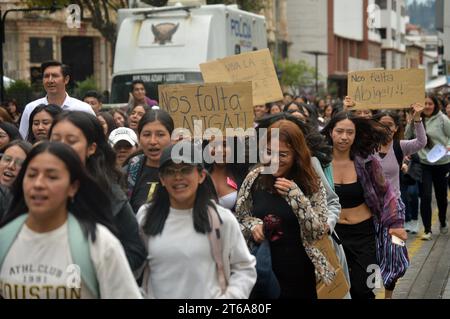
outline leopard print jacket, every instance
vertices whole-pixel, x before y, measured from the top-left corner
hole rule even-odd
[[[287,196],[283,196],[291,207],[298,220],[300,226],[302,242],[306,252],[315,267],[316,283],[323,282],[327,285],[331,283],[335,276],[335,270],[328,261],[319,249],[314,246],[314,242],[326,235],[327,215],[328,210],[327,206],[326,191],[320,179],[320,190],[308,198],[297,185],[291,188]],[[252,184],[261,173],[264,167],[260,166],[252,170],[247,176],[240,189],[236,206],[236,216],[240,224],[243,234],[246,239],[249,246],[254,245],[253,238],[251,232],[252,227],[262,223],[261,219],[255,217],[251,215],[253,202],[251,195]]]

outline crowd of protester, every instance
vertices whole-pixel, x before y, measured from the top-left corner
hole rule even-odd
[[[42,65],[43,83],[47,96],[26,105],[22,112],[15,101],[6,101],[0,109],[0,297],[8,298],[259,298],[256,289],[270,289],[266,297],[286,299],[316,299],[318,282],[331,283],[336,277],[336,267],[315,244],[323,238],[329,238],[350,290],[341,298],[370,299],[375,297],[373,288],[368,283],[371,266],[379,267],[386,298],[391,298],[397,281],[404,275],[409,265],[407,248],[400,243],[415,234],[425,240],[433,240],[431,199],[433,187],[439,212],[439,234],[448,233],[447,211],[450,159],[448,155],[431,162],[427,155],[438,143],[450,150],[450,97],[425,96],[423,100],[399,110],[360,110],[349,96],[340,99],[285,95],[283,100],[254,107],[254,125],[257,131],[266,128],[267,156],[278,164],[277,169],[267,175],[268,162],[250,163],[247,153],[243,162],[237,160],[238,144],[250,151],[246,137],[229,136],[197,143],[171,137],[175,127],[172,117],[157,106],[158,102],[146,96],[144,81],[133,81],[130,90],[130,101],[125,109],[103,110],[101,94],[87,92],[82,101],[69,96],[65,91],[71,71],[59,62],[51,61]],[[263,249],[270,260],[272,285],[262,288],[263,274],[257,257]],[[71,264],[80,264],[81,276],[75,285],[68,285]],[[218,160],[207,163],[201,159],[205,151]],[[277,146],[273,148],[271,131],[280,133]]]

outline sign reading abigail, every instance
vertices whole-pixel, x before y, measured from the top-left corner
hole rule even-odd
[[[418,102],[423,103],[425,92],[425,71],[420,69],[401,69],[399,70],[375,70],[352,72],[348,73],[348,95],[352,97],[357,105],[352,109],[375,109],[404,108],[408,107],[412,104]]]
[[[279,83],[272,60],[270,52],[267,48],[259,51],[248,52],[201,64],[200,67],[205,83],[223,82],[252,81],[253,89],[253,101],[254,105],[261,105],[270,102],[278,101],[283,99],[283,95]]]
[[[203,130],[210,128],[219,128],[225,136],[226,128],[241,128],[245,129],[253,127],[252,82],[239,82],[235,83],[220,83],[188,84],[158,85],[159,95],[160,107],[172,116],[176,128],[184,128],[189,129],[194,135],[194,120],[202,121],[202,126]]]

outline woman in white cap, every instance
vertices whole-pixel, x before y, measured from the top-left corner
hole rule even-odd
[[[121,168],[128,157],[136,151],[137,151],[139,146],[138,141],[137,135],[132,129],[124,127],[119,127],[121,128],[114,129],[109,136],[109,141],[111,145],[116,153],[116,167]]]

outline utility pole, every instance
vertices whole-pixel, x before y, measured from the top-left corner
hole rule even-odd
[[[303,53],[304,53],[316,56],[315,57],[315,91],[316,95],[317,95],[319,91],[318,88],[318,56],[323,56],[328,55],[328,53],[319,51],[303,51]]]

